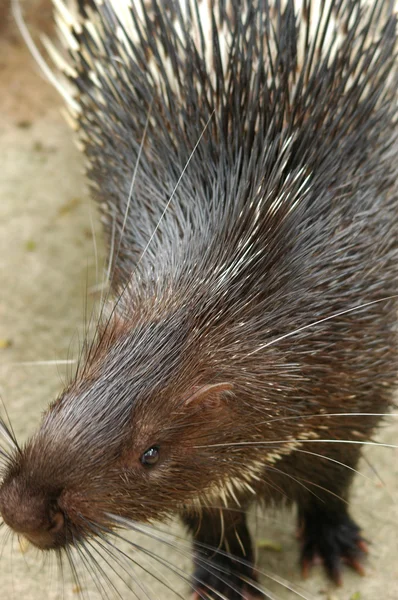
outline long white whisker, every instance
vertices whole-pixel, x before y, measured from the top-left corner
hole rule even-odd
[[[284,439],[286,440],[281,440],[258,442],[238,442],[202,445],[192,446],[195,448],[225,447],[262,446],[292,443],[334,443],[347,444],[366,445],[397,449],[398,449],[397,445],[378,442],[350,440],[312,439]]]
[[[347,469],[352,471],[356,474],[374,483],[375,483],[374,479],[366,475],[360,471],[342,462],[327,456],[317,453],[309,451],[304,450],[296,447],[295,452],[301,452],[299,453],[310,455],[321,458],[334,463]]]
[[[89,213],[90,227],[92,236],[94,252],[96,275],[95,281],[98,282],[98,275],[99,271],[98,266],[98,251],[97,242],[94,224],[92,212],[92,204],[90,199],[88,205],[89,209]]]
[[[274,339],[269,342],[262,344],[252,351],[247,354],[247,356],[251,356],[256,353],[264,349],[276,344],[281,341],[288,338],[292,337],[296,334],[322,323],[344,315],[354,311],[362,309],[381,302],[396,298],[398,297],[396,293],[395,295],[384,297],[380,299],[365,303],[333,314],[298,328],[293,331],[278,337]]]
[[[110,588],[115,590],[120,599],[123,600],[115,587],[110,583],[109,579],[103,569],[93,557],[89,553],[86,548],[81,547],[77,547],[76,549],[80,557],[80,558],[97,590],[103,599],[106,600],[108,599],[108,594],[104,583],[102,583],[101,578],[105,580],[105,582]],[[92,562],[91,564],[90,559]]]
[[[93,550],[98,553],[101,558],[109,567],[112,571],[116,575],[120,578],[129,590],[138,598],[138,596],[133,589],[120,574],[116,569],[102,553],[93,543],[89,543]],[[97,540],[96,545],[100,547],[125,573],[131,576],[131,573],[122,565],[121,560],[116,560],[120,557],[116,557],[111,551],[111,550]],[[134,577],[134,581],[149,600],[151,600],[147,593],[144,585],[140,583],[139,578]],[[135,573],[132,564],[140,566],[136,561],[130,560],[129,568]],[[109,544],[108,540],[105,542]]]
[[[258,425],[267,424],[272,424],[276,422],[283,422],[293,420],[297,420],[312,419],[321,416],[322,418],[327,417],[391,417],[398,417],[398,413],[336,413],[327,413],[320,412],[316,413],[300,415],[296,415],[287,417],[278,417],[271,419],[259,422]]]
[[[79,594],[82,598],[86,598],[86,595],[84,591],[84,588],[85,587],[81,586],[80,577],[73,559],[72,553],[68,547],[66,547],[65,552],[72,575],[76,588],[77,589],[79,590]]]
[[[60,595],[62,599],[63,600],[64,600],[65,596],[65,578],[64,569],[63,556],[62,552],[57,550],[56,553],[57,576],[58,586],[62,586],[61,588],[62,592],[57,594]]]
[[[4,438],[9,447],[20,452],[20,447],[17,440],[5,403],[3,399],[0,394],[0,401],[2,405],[7,419],[8,425],[0,415],[0,433]],[[2,447],[2,454],[6,459],[10,458],[8,452]]]
[[[187,161],[167,202],[165,207],[155,228],[148,242],[141,255],[137,264],[139,265],[142,259],[149,247],[164,217],[182,179],[196,151],[202,139],[215,112],[215,110],[213,110],[202,131]]]
[[[105,289],[107,285],[109,285],[110,280],[110,276],[113,260],[113,255],[115,247],[116,224],[116,215],[114,212],[113,216],[112,231],[110,243],[110,249],[105,281],[101,285],[101,292]],[[101,305],[102,305],[103,297],[101,293]]]
[[[128,198],[123,221],[122,228],[119,239],[118,247],[114,258],[113,254],[114,250],[114,244],[111,245],[107,274],[107,282],[109,283],[111,278],[110,273],[113,262],[116,262],[120,252],[124,234],[129,212],[134,188],[145,141],[147,133],[153,105],[153,98],[152,98],[149,106],[143,133],[142,135],[138,153],[133,172],[131,183],[130,185]],[[114,227],[116,220],[115,216]]]
[[[123,224],[119,242],[119,251],[120,247],[124,233],[127,220],[132,197],[133,191],[140,162],[146,137],[150,119],[153,106],[153,97],[152,99],[149,108],[141,141],[134,170],[129,192],[128,200],[125,212]]]

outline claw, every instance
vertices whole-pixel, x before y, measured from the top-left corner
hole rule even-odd
[[[308,578],[312,566],[320,562],[324,565],[328,575],[338,587],[342,585],[342,563],[346,564],[361,576],[365,576],[365,570],[360,560],[368,553],[368,544],[360,537],[360,529],[348,515],[344,515],[337,523],[325,518],[322,513],[313,513],[308,518],[303,532],[300,531],[300,535],[302,547],[301,558],[301,571],[304,579]]]
[[[358,559],[354,558],[349,558],[351,559],[345,559],[345,562],[360,575],[364,577],[366,573],[363,566]]]
[[[333,576],[333,581],[337,587],[341,587],[343,586],[343,582],[342,577],[340,571]]]
[[[260,600],[264,597],[263,596],[254,594],[248,591],[247,590],[244,594],[244,600]]]
[[[301,563],[301,573],[303,580],[307,579],[310,575],[311,570],[313,566],[325,564],[323,560],[318,554],[314,554],[311,558],[302,558]],[[333,575],[331,575],[332,579],[334,579]]]
[[[304,520],[300,520],[296,532],[296,538],[297,540],[301,540],[304,538],[305,530],[305,524]]]
[[[368,545],[365,541],[361,539],[357,543],[358,548],[365,554],[369,554],[369,549]]]
[[[210,598],[206,592],[202,591],[196,591],[192,594],[191,599],[192,600],[207,600]]]
[[[303,580],[308,579],[310,573],[311,567],[312,566],[311,561],[308,560],[303,558],[301,566],[301,572]]]

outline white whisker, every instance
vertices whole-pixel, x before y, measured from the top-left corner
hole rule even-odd
[[[137,264],[139,265],[147,251],[162,221],[172,200],[185,173],[209,125],[211,120],[215,114],[215,110],[213,110],[204,127],[189,157],[175,185],[157,224],[148,242],[141,255]]]
[[[339,439],[335,440],[327,439],[286,439],[284,440],[280,440],[257,442],[237,442],[202,445],[197,445],[193,448],[230,447],[255,446],[271,446],[279,444],[294,443],[333,443],[344,444],[365,445],[389,448],[398,449],[398,445],[390,444],[378,442],[351,440],[343,440]]]
[[[101,285],[101,292],[110,284],[110,276],[113,260],[114,250],[115,246],[116,226],[116,214],[113,214],[112,227],[112,231],[111,235],[109,252],[108,265],[106,273],[105,280]],[[101,293],[101,306],[102,305],[103,297]]]
[[[115,258],[113,254],[114,245],[112,243],[107,274],[107,281],[110,282],[110,271],[112,263],[117,261],[120,252],[130,208],[134,188],[145,141],[150,120],[153,104],[153,99],[152,99],[149,107],[143,132],[134,168],[127,201],[122,227],[119,239],[118,247]]]
[[[311,323],[298,328],[288,333],[278,337],[266,343],[260,345],[255,349],[247,354],[247,356],[251,356],[264,349],[274,345],[285,339],[292,337],[297,334],[303,331],[311,328],[324,322],[329,321],[343,315],[366,308],[377,303],[387,301],[398,297],[396,293],[395,295],[388,296],[369,302],[335,313],[332,315],[322,318]]]
[[[98,279],[98,275],[99,271],[98,266],[98,251],[97,242],[94,224],[92,212],[92,202],[90,199],[88,205],[89,209],[89,213],[90,227],[92,236],[94,253],[95,265],[96,276],[95,280],[97,283]]]

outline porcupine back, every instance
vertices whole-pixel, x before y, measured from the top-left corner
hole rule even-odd
[[[59,27],[70,56],[67,70],[76,93],[72,109],[89,162],[89,176],[97,199],[103,206],[114,258],[112,283],[115,290],[129,282],[130,291],[119,305],[126,311],[163,313],[182,305],[191,306],[200,335],[229,331],[225,345],[229,359],[245,364],[245,356],[275,337],[326,316],[396,293],[397,269],[396,265],[397,209],[391,146],[395,138],[397,87],[394,19],[387,21],[388,6],[380,1],[369,7],[359,2],[293,3],[225,1],[215,2],[193,1],[187,2],[90,2],[83,5],[84,17],[71,18],[64,10],[58,14]],[[378,353],[393,378],[395,361],[381,355],[391,353],[391,327],[388,317]],[[395,300],[368,307],[361,317],[368,321],[390,313]],[[318,326],[313,343],[328,348],[327,324]],[[359,340],[345,339],[348,354],[358,350]],[[284,351],[282,343],[271,352]],[[290,348],[299,335],[287,341]]]

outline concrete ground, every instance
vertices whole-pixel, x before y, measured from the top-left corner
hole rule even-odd
[[[105,254],[97,215],[90,205],[82,171],[82,159],[73,142],[73,136],[60,114],[61,101],[39,73],[11,22],[4,0],[0,0],[0,351],[0,390],[19,439],[23,440],[34,431],[43,409],[60,391],[66,366],[42,365],[38,361],[62,360],[75,354],[77,347],[77,332],[82,333],[86,298],[88,315],[97,296],[87,292],[96,282],[96,270],[101,274]],[[398,594],[398,449],[375,447],[366,450],[353,492],[352,511],[371,543],[369,556],[366,562],[366,578],[346,570],[343,588],[336,588],[325,579],[319,566],[308,581],[302,581],[297,567],[298,553],[293,514],[284,512],[253,515],[253,530],[257,538],[280,544],[279,548],[258,550],[259,567],[264,573],[262,581],[272,598],[283,600],[303,598],[315,600],[397,600]],[[159,600],[189,597],[186,581],[166,569],[159,576],[176,594],[125,559],[120,571],[129,584],[135,578],[134,592],[121,586],[119,597],[111,588],[117,580],[109,564],[101,563],[106,573],[101,583],[95,584],[83,568],[79,587],[66,566],[62,574],[56,567],[55,559],[21,545],[2,528],[1,532],[0,585],[0,600],[22,599],[27,600],[51,599],[96,598],[147,598]],[[190,571],[190,555],[185,545],[175,550],[157,541],[132,536],[133,540],[160,554],[183,574]],[[48,27],[49,8],[47,0],[29,0],[26,17],[34,32]],[[385,444],[397,443],[398,420],[390,417],[377,438]],[[148,558],[124,545],[130,556],[148,567]],[[98,270],[96,266],[91,220],[98,248]],[[174,526],[174,535],[182,532]]]

